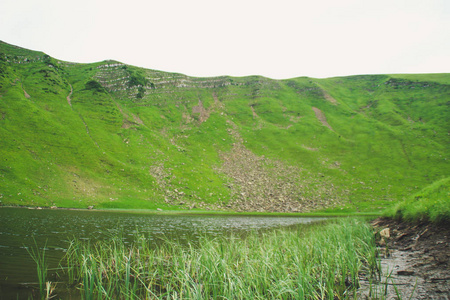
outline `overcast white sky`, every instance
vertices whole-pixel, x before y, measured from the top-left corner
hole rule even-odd
[[[327,77],[360,74],[401,73],[425,73],[450,72],[450,0],[274,0],[270,1],[260,0],[122,0],[0,0],[0,40],[26,48],[42,51],[56,58],[68,61],[87,63],[110,59],[147,68],[182,73],[193,76],[231,75],[235,76],[260,75],[280,79],[302,76]]]

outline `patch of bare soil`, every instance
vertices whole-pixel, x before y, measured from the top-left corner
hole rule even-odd
[[[323,112],[319,109],[315,107],[312,107],[312,108],[314,111],[317,118],[320,122],[331,130],[333,131],[333,129],[328,123],[326,117]]]
[[[214,104],[213,104],[207,109],[204,107],[203,102],[199,99],[198,105],[193,107],[192,110],[192,114],[198,114],[198,119],[200,123],[207,121],[212,112],[223,108],[223,106],[218,97],[214,92],[212,96],[214,100]]]
[[[439,225],[427,223],[417,224],[397,221],[385,218],[380,218],[372,222],[378,237],[378,245],[382,274],[381,278],[370,287],[368,279],[362,279],[358,299],[450,299],[450,228],[449,224]]]
[[[29,99],[31,96],[27,93],[23,87],[23,83],[22,85],[22,89],[24,93],[25,98]]]
[[[202,102],[200,99],[198,105],[193,107],[192,110],[192,114],[199,114],[199,119],[200,123],[202,123],[208,119],[210,114],[204,107]]]
[[[322,90],[324,98],[328,101],[334,105],[337,105],[338,104],[336,100],[337,99],[335,99],[324,90]]]
[[[252,111],[253,117],[253,119],[257,118],[258,116],[254,108],[255,107],[251,105],[250,107]]]

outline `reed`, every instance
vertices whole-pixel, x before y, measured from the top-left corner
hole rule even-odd
[[[48,294],[48,290],[49,284],[47,284],[47,275],[48,267],[47,262],[45,257],[45,253],[47,245],[47,241],[44,245],[42,251],[40,251],[39,247],[34,237],[33,236],[34,246],[25,248],[33,260],[36,264],[36,266],[38,281],[39,291],[41,299],[46,299],[46,295]]]
[[[279,230],[262,233],[254,232],[243,238],[233,236],[217,238],[203,238],[198,245],[189,244],[185,245],[172,241],[167,241],[159,246],[152,247],[143,235],[137,236],[132,244],[127,246],[120,237],[94,244],[72,241],[67,256],[68,270],[79,286],[85,299],[284,299],[350,299],[359,285],[358,279],[359,273],[374,274],[377,268],[373,235],[371,228],[364,221],[356,219],[331,220],[323,224],[304,226],[294,230]]]

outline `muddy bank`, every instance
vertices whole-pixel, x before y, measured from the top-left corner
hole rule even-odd
[[[397,221],[385,218],[380,218],[371,222],[377,234],[377,243],[382,272],[382,276],[372,283],[368,278],[361,278],[361,286],[357,299],[400,299],[419,299],[450,299],[450,227],[448,223],[440,225],[425,223],[416,224]]]

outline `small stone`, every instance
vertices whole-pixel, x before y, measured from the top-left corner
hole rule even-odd
[[[414,274],[414,271],[410,270],[398,270],[397,273],[398,275],[405,276],[410,276]]]
[[[380,231],[380,236],[383,238],[390,238],[390,229],[388,228],[386,228]]]

